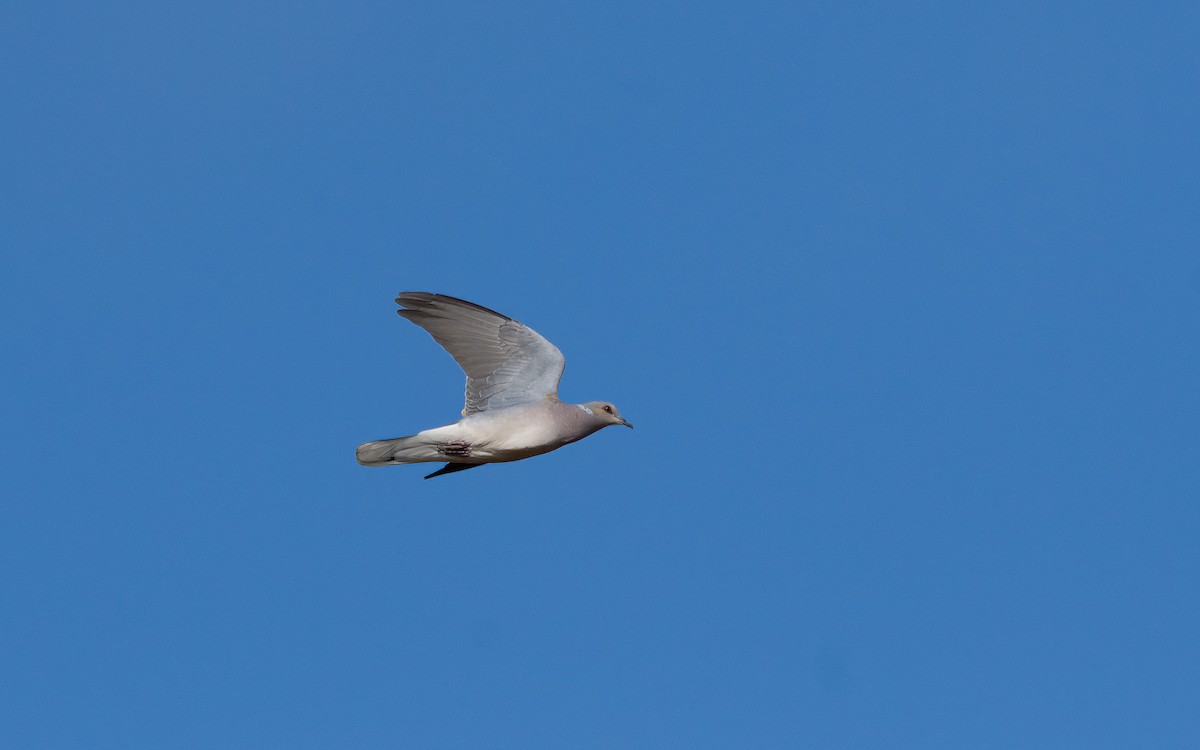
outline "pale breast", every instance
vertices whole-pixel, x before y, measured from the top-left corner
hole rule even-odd
[[[506,454],[533,455],[550,450],[562,444],[558,437],[559,429],[551,411],[540,404],[531,404],[475,414],[460,422],[464,435],[473,445],[475,451],[498,457],[507,457]]]

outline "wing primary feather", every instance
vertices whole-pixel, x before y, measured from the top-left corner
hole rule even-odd
[[[406,308],[397,310],[399,315],[425,330],[451,355],[467,375],[464,416],[486,410],[557,397],[557,389],[565,364],[561,352],[542,336],[518,321],[488,308],[450,296],[419,292],[401,292],[395,301]]]
[[[484,465],[481,463],[447,463],[444,467],[424,477],[425,480],[447,474],[462,471]]]

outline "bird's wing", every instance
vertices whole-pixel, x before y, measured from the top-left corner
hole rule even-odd
[[[447,462],[444,467],[428,475],[424,476],[425,480],[439,476],[485,465],[482,463],[457,463]]]
[[[397,311],[399,315],[424,328],[456,361],[467,374],[464,416],[488,410],[557,397],[558,384],[565,366],[564,357],[556,347],[529,327],[484,307],[445,295],[419,292],[403,292],[394,300],[404,308]]]

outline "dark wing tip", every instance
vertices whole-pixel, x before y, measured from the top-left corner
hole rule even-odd
[[[430,308],[436,308],[440,306],[463,306],[469,308],[507,320],[513,319],[494,310],[456,297],[436,293],[420,292],[400,292],[394,301],[399,305],[413,309]]]
[[[446,474],[462,471],[484,465],[481,463],[474,464],[468,463],[447,463],[444,467],[424,477],[425,480],[435,477]]]

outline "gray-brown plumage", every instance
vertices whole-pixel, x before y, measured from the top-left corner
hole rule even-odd
[[[557,389],[566,362],[558,348],[527,326],[487,308],[449,296],[419,292],[401,293],[395,301],[402,306],[398,314],[425,329],[451,354],[467,375],[465,402],[461,421],[406,437],[365,443],[356,450],[358,463],[370,466],[442,461],[447,464],[428,478],[485,464],[518,460],[547,452],[580,439],[604,427],[617,424],[632,427],[611,403],[598,401],[571,405],[558,401]]]

